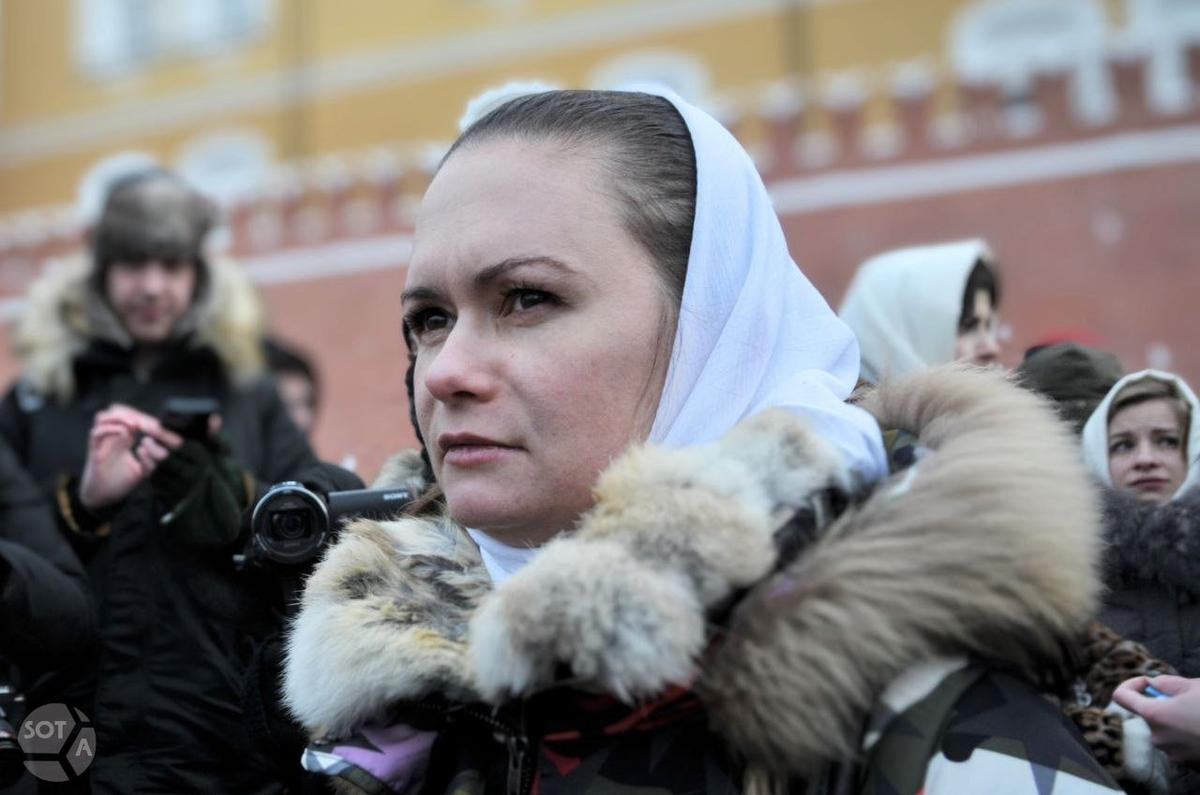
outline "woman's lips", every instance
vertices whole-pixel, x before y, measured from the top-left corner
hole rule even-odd
[[[465,444],[448,447],[443,454],[443,463],[459,467],[478,466],[496,462],[512,454],[516,448],[497,445],[485,444]]]
[[[1168,482],[1166,479],[1156,478],[1144,478],[1133,481],[1131,485],[1136,489],[1147,490],[1158,490],[1164,488]]]
[[[503,444],[495,440],[469,433],[447,433],[439,435],[436,446],[442,451],[444,463],[461,467],[482,465],[495,462],[513,453],[517,448]]]

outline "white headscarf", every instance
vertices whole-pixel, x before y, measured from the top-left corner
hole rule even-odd
[[[887,473],[879,426],[865,411],[844,402],[856,385],[859,365],[857,341],[792,260],[777,215],[753,162],[735,138],[712,117],[658,85],[639,85],[626,88],[663,97],[672,103],[683,117],[692,139],[697,165],[697,194],[692,240],[683,296],[668,373],[648,441],[669,446],[701,444],[724,436],[738,421],[770,407],[790,408],[806,416],[841,452],[848,466],[866,483]],[[493,581],[502,582],[535,554],[536,550],[506,546],[472,530]]]
[[[877,384],[884,376],[898,376],[955,360],[955,343],[967,280],[976,262],[982,260],[992,266],[993,255],[984,241],[975,239],[889,251],[869,259],[859,268],[845,295],[839,314],[857,336],[861,347],[863,379]]]
[[[1149,369],[1124,376],[1113,386],[1088,419],[1082,432],[1081,440],[1085,462],[1088,468],[1101,484],[1112,487],[1109,465],[1108,441],[1109,417],[1111,406],[1120,392],[1130,385],[1145,379],[1155,379],[1172,385],[1189,407],[1190,419],[1185,452],[1188,458],[1188,474],[1178,490],[1172,495],[1173,499],[1185,493],[1200,480],[1200,401],[1185,381],[1176,375],[1162,371]]]
[[[682,115],[692,138],[697,168],[697,194],[691,247],[682,301],[669,369],[649,441],[670,446],[698,444],[718,439],[742,419],[772,406],[800,412],[842,452],[845,462],[866,481],[875,480],[887,471],[878,425],[865,411],[844,402],[857,383],[859,361],[857,340],[795,264],[768,194],[754,163],[732,134],[706,113],[659,86],[629,87],[668,99]]]

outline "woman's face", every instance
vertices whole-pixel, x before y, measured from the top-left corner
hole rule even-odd
[[[1179,421],[1169,402],[1162,399],[1152,399],[1126,407],[1113,416],[1109,423],[1108,440],[1110,478],[1115,488],[1130,492],[1147,501],[1168,502],[1186,479],[1185,443]]]
[[[541,543],[567,527],[592,504],[591,488],[598,474],[632,441],[644,439],[650,428],[664,380],[672,331],[666,325],[664,294],[649,255],[625,231],[603,187],[604,178],[593,159],[569,154],[553,144],[494,140],[460,149],[443,165],[426,194],[418,218],[404,298],[404,313],[416,354],[414,385],[417,419],[453,519],[511,544]]]
[[[975,291],[972,304],[973,310],[957,333],[955,351],[955,360],[986,366],[996,363],[1000,350],[997,333],[998,317],[989,292],[984,288]]]

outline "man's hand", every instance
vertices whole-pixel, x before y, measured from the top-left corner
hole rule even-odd
[[[1160,675],[1153,678],[1142,676],[1124,681],[1113,694],[1113,700],[1144,718],[1151,729],[1151,739],[1154,745],[1165,753],[1173,763],[1200,769],[1200,680],[1167,675]],[[1144,695],[1148,684],[1169,697],[1159,698]]]
[[[139,484],[148,477],[171,452],[183,443],[180,436],[162,427],[156,418],[124,405],[116,404],[96,415],[89,437],[87,458],[79,489],[80,501],[87,510],[95,512],[122,500]]]

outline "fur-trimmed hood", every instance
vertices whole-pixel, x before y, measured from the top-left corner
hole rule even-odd
[[[1148,502],[1126,493],[1111,489],[1104,492],[1103,507],[1106,542],[1103,571],[1106,583],[1113,587],[1132,582],[1155,582],[1200,595],[1200,487],[1196,487],[1164,504]]]
[[[51,263],[29,289],[25,311],[17,326],[12,346],[23,366],[22,379],[36,392],[63,402],[73,397],[76,388],[73,361],[95,340],[103,340],[128,349],[131,341],[91,278],[92,264],[89,258],[81,255]],[[179,332],[189,334],[189,344],[214,350],[235,383],[244,384],[262,375],[264,366],[261,343],[264,326],[263,307],[253,286],[237,262],[220,258],[207,260],[206,288],[181,322]]]
[[[635,449],[612,465],[597,485],[597,503],[574,534],[551,541],[531,563],[494,591],[466,532],[441,517],[358,523],[345,530],[309,580],[290,640],[284,688],[291,711],[314,733],[339,735],[387,717],[389,705],[434,694],[498,701],[540,689],[567,663],[577,677],[629,698],[644,698],[672,681],[690,680],[712,712],[712,724],[746,760],[802,776],[854,751],[874,703],[904,670],[952,655],[976,655],[1029,674],[1066,663],[1066,650],[1096,610],[1097,518],[1091,488],[1065,431],[1042,401],[995,374],[947,366],[879,387],[863,404],[884,426],[909,430],[931,451],[837,518],[781,572],[774,531],[814,494],[849,483],[830,447],[795,416],[769,412],[742,424],[721,443],[691,450]],[[719,643],[705,629],[731,596],[748,587]]]

